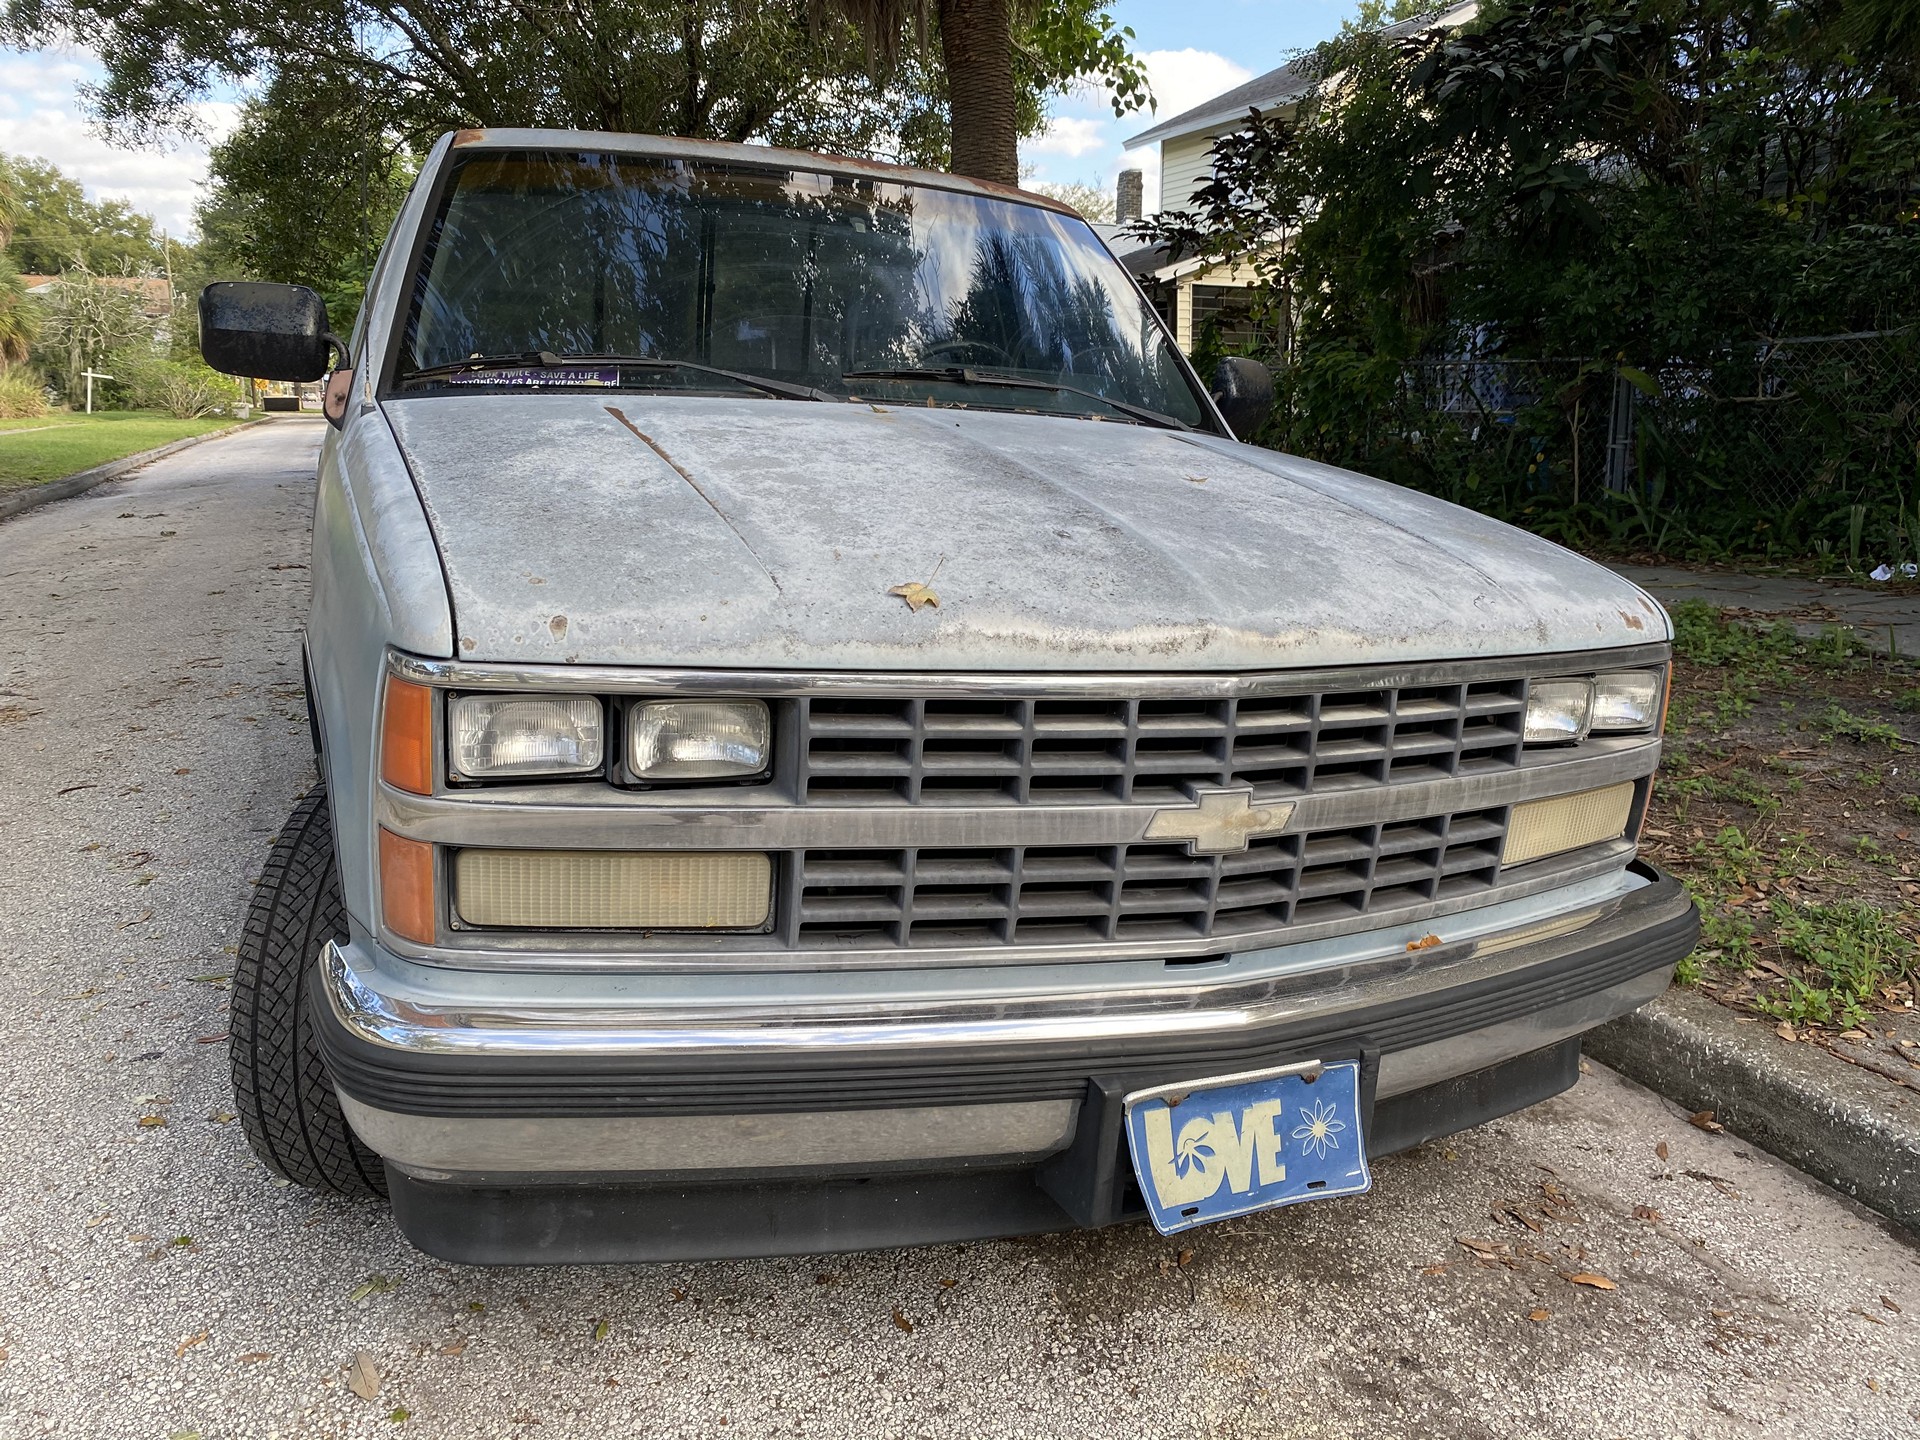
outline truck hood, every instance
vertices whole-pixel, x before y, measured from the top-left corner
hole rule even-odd
[[[1597,565],[1526,533],[1401,487],[1214,437],[1079,419],[949,409],[603,394],[478,394],[391,400],[384,407],[425,504],[451,592],[459,658],[495,661],[823,670],[1228,671],[1494,656],[1623,645],[1668,638],[1666,615],[1642,591]],[[939,601],[915,610],[889,590],[918,581]]]

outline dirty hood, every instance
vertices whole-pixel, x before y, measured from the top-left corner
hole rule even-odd
[[[1220,671],[1495,656],[1629,644],[1667,638],[1665,614],[1635,586],[1555,545],[1441,501],[1346,472],[1217,439],[1115,423],[990,412],[602,393],[450,396],[387,401],[385,409],[423,499],[446,568],[461,659],[697,667],[855,670]],[[915,610],[890,589],[921,581],[939,601]]]

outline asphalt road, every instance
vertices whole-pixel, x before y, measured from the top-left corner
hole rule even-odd
[[[411,1251],[378,1206],[332,1202],[268,1182],[227,1113],[224,986],[251,877],[294,798],[311,782],[297,655],[316,426],[294,422],[211,442],[108,487],[0,524],[0,1435],[105,1437],[774,1435],[1470,1437],[1911,1436],[1920,1425],[1920,1254],[1910,1238],[1736,1140],[1694,1129],[1668,1104],[1595,1066],[1568,1097],[1379,1166],[1374,1194],[1225,1224],[1169,1243],[1146,1228],[818,1260],[515,1272],[456,1268]],[[356,1396],[345,1367],[364,1351],[380,1374],[377,1398]]]

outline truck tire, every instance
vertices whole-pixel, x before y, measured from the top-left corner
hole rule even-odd
[[[330,938],[346,939],[346,915],[339,887],[329,807],[324,786],[317,786],[298,803],[268,857],[245,922],[232,981],[230,1053],[236,1108],[252,1152],[274,1173],[303,1186],[355,1197],[386,1193],[382,1161],[355,1136],[345,1118],[310,1025],[307,993],[322,944]]]

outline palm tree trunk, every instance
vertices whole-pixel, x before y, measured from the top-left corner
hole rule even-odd
[[[939,0],[938,11],[944,60],[948,78],[952,141],[951,168],[956,174],[1017,186],[1019,173],[1009,0]]]

